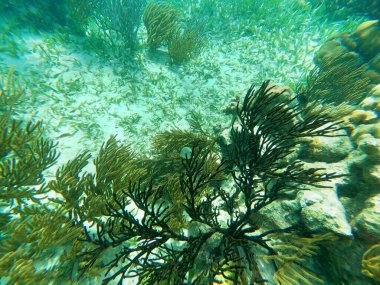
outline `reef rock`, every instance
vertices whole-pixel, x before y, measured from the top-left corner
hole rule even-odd
[[[341,236],[352,236],[352,230],[346,218],[345,211],[334,190],[328,189],[322,190],[317,189],[300,192],[299,198],[301,209],[301,221],[307,229],[313,232],[332,232]]]
[[[363,110],[359,110],[361,109],[353,111],[350,115],[349,117],[349,121],[350,120],[356,124],[364,124],[369,123],[374,119],[377,117],[375,113],[371,111]]]
[[[373,86],[380,83],[380,24],[378,20],[363,22],[354,32],[341,34],[333,37],[322,46],[315,56],[314,61],[316,65],[323,69],[326,67],[326,63],[335,59],[342,59],[354,62],[358,66],[363,66],[366,71],[365,74],[370,83],[367,92],[369,92]],[[329,72],[326,69],[325,72]]]
[[[369,21],[365,22],[358,26],[357,30],[352,34],[357,44],[357,51],[363,55],[369,60],[380,54],[380,25],[378,19],[373,21]]]
[[[361,24],[354,32],[336,35],[324,44],[316,54],[314,60],[318,68],[319,76],[325,77],[327,82],[336,80],[336,73],[333,67],[339,64],[347,63],[347,67],[343,69],[342,75],[349,73],[347,85],[355,86],[361,95],[350,100],[344,97],[341,102],[350,105],[350,110],[343,114],[344,125],[348,135],[344,137],[326,138],[315,137],[306,142],[299,151],[300,159],[314,167],[328,169],[332,172],[350,175],[337,182],[336,191],[329,189],[313,189],[309,191],[299,192],[297,199],[299,203],[299,222],[304,225],[307,230],[315,232],[325,232],[330,231],[342,236],[351,237],[350,243],[331,249],[335,256],[339,256],[339,264],[335,264],[340,277],[326,284],[376,284],[362,274],[360,267],[352,264],[360,264],[361,257],[368,246],[380,240],[380,25],[379,21],[370,21]],[[336,259],[331,257],[323,261],[332,265]],[[363,84],[354,84],[356,79]]]
[[[371,89],[370,93],[370,96],[377,98],[380,98],[380,84],[379,84],[375,86]]]
[[[362,151],[368,155],[369,160],[376,162],[376,161],[380,161],[380,139],[378,138],[369,138],[361,142],[360,147],[360,148]]]
[[[361,238],[371,242],[380,240],[380,194],[377,194],[366,201],[364,210],[363,210],[353,219],[352,224],[355,235],[359,236]]]
[[[307,146],[301,149],[300,156],[302,158],[314,161],[329,162],[337,162],[343,159],[353,150],[353,146],[350,140],[347,136],[340,136],[338,137],[315,137],[309,142]]]
[[[363,178],[364,182],[369,184],[371,185],[375,185],[378,187],[380,184],[380,164],[375,164],[377,165],[373,165],[366,167],[363,168]]]
[[[260,211],[260,215],[266,218],[262,221],[264,222],[263,226],[266,228],[271,228],[282,229],[297,225],[300,221],[299,213],[300,211],[300,207],[299,203],[297,199],[291,200],[283,199],[285,200],[279,200],[272,203],[267,206]]]

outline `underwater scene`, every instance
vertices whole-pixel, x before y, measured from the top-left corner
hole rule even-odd
[[[380,281],[380,0],[29,0],[0,0],[0,285],[105,285],[376,285]]]

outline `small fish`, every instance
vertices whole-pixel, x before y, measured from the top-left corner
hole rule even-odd
[[[65,133],[61,134],[56,138],[60,139],[59,138],[71,137],[75,135],[78,131],[79,130],[75,130],[75,132],[71,133]]]

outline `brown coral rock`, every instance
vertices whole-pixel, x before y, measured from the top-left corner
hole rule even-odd
[[[377,20],[364,22],[353,32],[337,35],[326,42],[315,55],[314,60],[315,64],[322,70],[327,73],[326,67],[330,68],[327,63],[336,59],[342,59],[347,62],[352,61],[359,68],[364,68],[365,72],[364,76],[368,79],[370,83],[366,91],[370,91],[373,86],[380,83],[380,22]]]
[[[376,56],[380,53],[380,24],[378,20],[373,21],[368,21],[361,24],[354,33],[353,35],[356,39],[358,45],[357,50],[362,54],[369,60]]]
[[[332,39],[325,43],[319,50],[316,54],[314,61],[318,66],[323,66],[323,63],[332,59],[335,58],[339,57],[349,52],[349,50],[344,46],[342,44],[338,39]]]

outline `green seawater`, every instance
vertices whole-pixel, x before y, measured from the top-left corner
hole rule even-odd
[[[305,285],[371,285],[380,283],[380,0],[260,0],[0,0],[0,285],[89,284],[198,285],[228,284]]]

